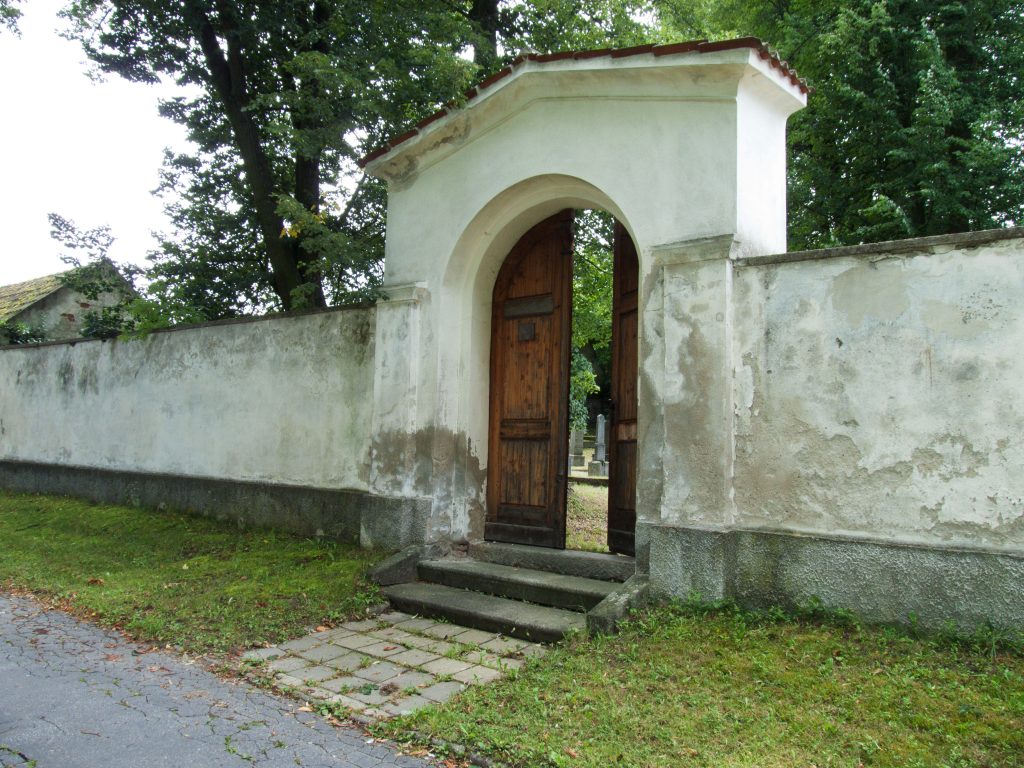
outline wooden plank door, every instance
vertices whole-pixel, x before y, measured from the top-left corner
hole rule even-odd
[[[572,273],[572,210],[564,211],[534,226],[512,249],[499,272],[493,294],[490,387],[490,420],[487,505],[484,537],[489,540],[564,548],[568,443],[568,408]]]
[[[633,555],[635,550],[637,446],[638,316],[639,263],[635,245],[624,227],[616,221],[614,243],[612,330],[612,413],[609,449],[608,546],[612,552]]]

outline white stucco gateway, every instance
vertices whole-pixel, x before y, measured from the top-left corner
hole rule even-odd
[[[527,57],[470,92],[464,105],[443,111],[366,159],[366,171],[388,181],[389,201],[384,297],[374,306],[163,330],[142,340],[53,344],[0,349],[0,486],[182,508],[390,549],[452,546],[492,538],[561,546],[549,513],[559,509],[565,419],[553,379],[566,359],[564,256],[564,209],[601,208],[618,219],[612,384],[621,388],[612,441],[623,446],[628,481],[611,485],[628,518],[628,564],[656,597],[733,598],[746,605],[821,603],[879,621],[971,629],[983,622],[1024,635],[1024,308],[1024,230],[1017,228],[786,254],[785,133],[787,118],[806,103],[806,86],[758,41],[742,40]]]
[[[637,572],[649,574],[654,595],[729,597],[756,604],[817,599],[886,621],[1022,623],[1023,488],[1013,468],[1023,457],[1018,437],[1001,428],[985,436],[963,427],[977,404],[960,383],[937,386],[934,366],[941,357],[1011,397],[1012,424],[1024,425],[1019,395],[1000,365],[1024,372],[1016,359],[955,347],[965,329],[930,325],[935,312],[961,316],[970,327],[987,301],[1009,307],[1013,300],[998,285],[1021,284],[1020,250],[989,263],[969,248],[953,266],[934,259],[855,254],[849,249],[796,258],[786,252],[785,135],[787,117],[806,104],[807,87],[756,39],[528,57],[471,92],[465,106],[440,113],[367,158],[366,170],[389,183],[385,300],[378,305],[370,493],[413,496],[431,507],[423,541],[455,542],[485,538],[489,430],[498,429],[490,412],[492,293],[501,265],[524,232],[562,209],[594,207],[609,211],[629,231],[639,256],[639,352],[636,493]],[[987,272],[969,299],[948,282],[977,265]],[[895,362],[909,354],[930,366],[928,389]],[[888,401],[871,398],[888,387]]]
[[[687,270],[710,287],[702,334],[721,334],[726,327],[723,301],[728,258],[785,251],[785,126],[787,117],[805,104],[807,88],[756,40],[528,57],[471,92],[467,105],[435,117],[367,160],[366,171],[388,181],[389,199],[384,291],[390,300],[378,306],[377,349],[394,349],[394,356],[380,361],[375,386],[371,490],[383,494],[418,493],[433,504],[428,536],[470,540],[483,534],[485,469],[487,465],[491,296],[499,269],[515,243],[528,229],[564,208],[600,208],[613,214],[628,230],[639,251],[642,295],[640,437],[644,458],[639,478],[642,518],[658,520],[665,493],[673,504],[722,506],[727,465],[695,466],[686,490],[664,475],[678,476],[680,467],[663,465],[664,407],[675,407],[678,419],[720,425],[727,405],[725,370],[708,370],[715,392],[698,390],[691,378],[665,375],[689,365],[664,351],[665,317],[660,296],[665,266],[695,264]],[[407,435],[406,461],[395,461],[394,435]],[[713,442],[725,455],[722,430],[713,427]]]

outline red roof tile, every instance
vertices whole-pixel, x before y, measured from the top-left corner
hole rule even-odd
[[[696,52],[703,53],[748,48],[757,51],[760,58],[768,62],[769,66],[777,70],[804,94],[811,90],[792,68],[759,39],[752,36],[729,40],[711,42],[699,40],[660,45],[649,44],[620,49],[602,49],[586,51],[568,51],[545,54],[531,54],[517,56],[510,65],[482,81],[464,94],[465,101],[471,100],[484,90],[508,76],[526,61],[541,63],[565,60],[580,60],[603,57],[620,58],[651,53],[656,57]],[[417,123],[413,129],[399,136],[390,139],[383,145],[370,152],[358,161],[359,167],[364,167],[415,136],[428,125],[444,117],[458,107],[454,101],[444,108]]]

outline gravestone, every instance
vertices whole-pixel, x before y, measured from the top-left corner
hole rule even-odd
[[[588,475],[592,477],[608,477],[607,448],[607,419],[603,414],[597,416],[597,423],[594,460],[589,463],[588,470]]]
[[[585,458],[583,453],[584,447],[584,436],[581,430],[574,428],[570,431],[569,450],[570,457],[569,464],[570,473],[574,467],[582,467],[586,465]]]

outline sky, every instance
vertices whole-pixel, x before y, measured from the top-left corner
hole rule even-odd
[[[160,200],[149,193],[158,185],[163,149],[187,147],[184,129],[157,115],[157,100],[175,94],[173,86],[152,86],[111,78],[96,84],[86,76],[87,64],[80,46],[57,35],[67,24],[56,16],[65,0],[33,0],[21,4],[20,38],[0,29],[0,65],[3,105],[0,109],[0,226],[4,235],[0,253],[0,286],[62,271],[68,268],[59,258],[60,246],[50,238],[47,214],[53,211],[75,222],[82,230],[109,225],[116,240],[109,254],[115,261],[142,264],[155,243],[151,231],[171,229]]]

